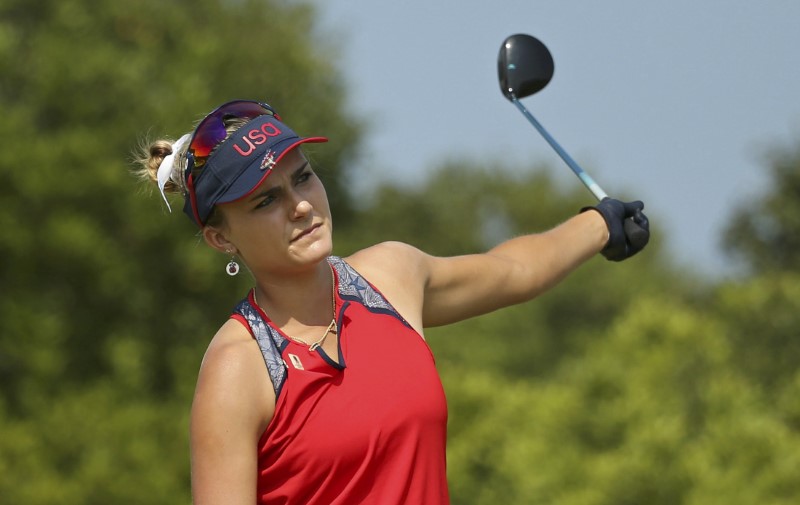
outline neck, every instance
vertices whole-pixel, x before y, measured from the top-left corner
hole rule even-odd
[[[271,319],[273,323],[282,328],[292,326],[298,323],[305,326],[327,326],[330,322],[333,315],[332,300],[333,292],[331,268],[327,261],[322,261],[313,269],[305,273],[286,278],[257,279],[255,289],[258,303]]]

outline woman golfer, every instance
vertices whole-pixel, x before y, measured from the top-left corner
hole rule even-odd
[[[645,234],[649,229],[642,202],[624,203],[610,198],[548,231],[512,239],[484,253],[445,258],[432,256],[399,242],[380,243],[343,258],[331,256],[333,224],[325,189],[300,148],[302,143],[327,141],[321,137],[300,137],[266,104],[240,100],[221,105],[175,144],[161,140],[150,145],[142,170],[165,191],[181,192],[185,198],[184,212],[199,228],[206,243],[229,258],[239,258],[251,273],[255,284],[212,339],[201,365],[191,415],[192,488],[195,505],[310,504],[444,505],[448,503],[445,462],[447,408],[442,386],[423,334],[424,327],[451,323],[535,298],[598,252],[617,262],[639,251],[627,240],[622,221],[631,217]],[[226,271],[236,274],[239,264],[231,259]]]

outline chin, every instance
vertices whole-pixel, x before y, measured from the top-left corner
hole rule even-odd
[[[308,246],[293,248],[291,255],[298,264],[315,264],[328,258],[332,253],[332,241],[328,240],[319,240]]]

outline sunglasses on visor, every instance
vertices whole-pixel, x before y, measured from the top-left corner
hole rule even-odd
[[[280,117],[269,104],[254,101],[242,100],[235,100],[222,105],[207,115],[197,126],[190,140],[187,152],[187,164],[184,176],[188,180],[193,171],[203,167],[214,148],[228,136],[227,125],[231,119],[237,119],[250,120],[263,115],[272,115],[280,121]]]

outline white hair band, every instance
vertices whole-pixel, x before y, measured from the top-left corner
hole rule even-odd
[[[176,141],[172,146],[172,152],[164,158],[159,166],[157,173],[157,179],[159,190],[171,213],[171,208],[164,191],[165,186],[167,182],[171,177],[173,172],[175,158],[178,153],[186,142],[191,138],[191,134],[185,134]]]

